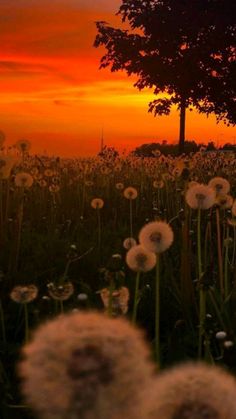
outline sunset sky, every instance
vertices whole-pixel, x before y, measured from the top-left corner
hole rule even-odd
[[[104,51],[102,48],[94,49],[93,44],[96,33],[95,21],[104,20],[116,26],[120,26],[120,19],[114,16],[122,0],[0,0],[0,129],[4,131],[9,145],[24,137],[32,142],[32,152],[41,153],[46,150],[48,154],[71,156],[80,155],[93,155],[99,151],[101,135],[103,128],[105,144],[121,149],[129,150],[145,142],[151,142],[165,139],[171,142],[176,142],[178,137],[178,114],[174,110],[169,117],[155,117],[147,112],[149,102],[155,98],[151,90],[140,93],[133,85],[135,78],[128,78],[125,73],[111,73],[109,69],[99,70],[99,61]],[[186,138],[202,142],[213,140],[220,143],[236,142],[236,127],[227,128],[224,124],[217,124],[214,116],[207,118],[192,112],[187,112]]]

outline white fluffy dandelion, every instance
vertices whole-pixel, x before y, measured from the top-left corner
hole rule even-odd
[[[145,272],[149,271],[155,267],[156,263],[156,255],[152,252],[151,252],[141,245],[136,245],[132,247],[131,247],[129,251],[127,252],[126,257],[126,262],[130,269],[136,272]]]
[[[125,188],[123,193],[125,198],[131,200],[132,200],[136,199],[138,194],[137,189],[134,189],[136,188],[130,186],[130,187]]]
[[[228,194],[228,193],[230,190],[230,183],[225,178],[219,177],[214,177],[208,182],[208,186],[209,186],[215,190],[216,194]]]
[[[126,238],[123,242],[123,247],[127,250],[132,249],[130,248],[134,246],[137,245],[137,243],[135,239],[131,237]]]
[[[199,184],[191,187],[187,190],[185,198],[188,205],[193,209],[208,209],[213,206],[215,202],[216,194],[215,190],[211,187],[207,185],[203,184]]]
[[[126,320],[118,319],[112,319],[107,316],[96,313],[72,313],[58,317],[42,326],[37,330],[31,343],[23,349],[24,358],[19,367],[20,374],[23,379],[22,390],[26,400],[42,418],[51,419],[94,419],[119,419],[123,417],[130,419],[146,418],[144,407],[144,389],[150,385],[153,368],[149,360],[150,353],[144,342],[142,333],[132,327]]]
[[[149,418],[174,419],[234,419],[236,416],[236,403],[235,399],[236,389],[236,383],[235,378],[226,372],[216,367],[206,365],[202,363],[190,364],[178,366],[165,372],[158,377],[149,392],[151,410]]]
[[[92,199],[91,203],[91,207],[95,209],[99,209],[103,208],[104,204],[104,201],[100,198],[96,198]]]
[[[173,231],[169,224],[163,221],[155,221],[147,224],[142,228],[139,234],[139,238],[140,244],[151,252],[156,253],[161,253],[170,247],[173,241],[174,237]]]

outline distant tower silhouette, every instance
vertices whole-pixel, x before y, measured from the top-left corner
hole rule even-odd
[[[104,146],[104,130],[102,126],[101,144],[101,148],[100,150],[102,153]]]

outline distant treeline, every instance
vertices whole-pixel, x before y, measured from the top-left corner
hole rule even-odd
[[[161,154],[166,155],[171,155],[175,156],[179,155],[179,148],[178,144],[172,144],[164,140],[161,142],[155,142],[142,144],[142,145],[137,147],[132,151],[130,153],[131,155],[139,157],[154,157],[161,153]],[[222,147],[217,147],[214,141],[211,141],[206,144],[201,143],[197,143],[194,140],[190,141],[185,141],[185,154],[197,152],[200,150],[211,151],[236,151],[236,144],[227,143],[221,146]],[[108,146],[104,146],[102,150],[97,154],[101,157],[109,160],[113,160],[118,157],[119,157],[120,153],[113,147]]]
[[[143,144],[140,146],[135,148],[132,152],[133,155],[141,157],[155,157],[159,152],[165,155],[171,154],[172,155],[179,155],[179,149],[178,144],[172,144],[165,141],[161,142],[156,142]],[[217,147],[213,141],[208,142],[208,144],[198,143],[194,141],[185,141],[185,154],[190,154],[188,153],[196,152],[202,149],[206,151],[214,151],[218,150],[223,151],[236,151],[236,145],[229,143],[227,143],[220,147]]]

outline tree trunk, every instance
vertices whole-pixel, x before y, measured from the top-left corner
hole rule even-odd
[[[179,154],[181,154],[184,152],[185,134],[185,128],[186,110],[186,101],[185,97],[183,97],[181,98],[180,107],[180,121],[179,140]]]

